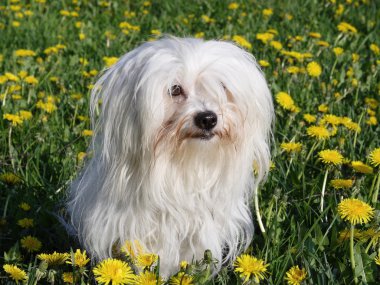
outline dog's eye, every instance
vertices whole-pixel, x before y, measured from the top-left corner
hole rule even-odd
[[[184,92],[181,86],[179,85],[173,85],[170,90],[169,93],[172,96],[179,96],[184,94]]]

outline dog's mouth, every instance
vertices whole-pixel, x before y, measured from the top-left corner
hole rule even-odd
[[[205,140],[209,140],[211,139],[216,135],[212,132],[208,131],[204,131],[202,132],[193,134],[192,137],[192,138],[196,139]]]

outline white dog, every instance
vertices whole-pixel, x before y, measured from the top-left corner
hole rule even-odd
[[[94,88],[91,100],[91,113],[94,124],[95,117],[99,117],[94,127],[94,135],[89,152],[90,158],[81,174],[72,184],[68,209],[74,226],[82,243],[96,260],[111,257],[114,246],[120,246],[126,241],[138,241],[146,251],[160,255],[160,268],[163,275],[175,273],[181,260],[191,261],[203,257],[204,251],[209,249],[220,264],[232,261],[236,256],[249,245],[253,234],[253,224],[250,209],[253,191],[269,170],[270,156],[268,142],[273,115],[272,99],[264,77],[252,55],[231,43],[219,41],[205,41],[197,39],[164,38],[153,42],[146,43],[125,55],[100,78]],[[253,161],[257,166],[257,173],[253,175]]]

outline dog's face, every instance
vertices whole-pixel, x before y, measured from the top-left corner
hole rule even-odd
[[[163,152],[174,154],[187,148],[196,148],[209,150],[213,148],[230,147],[241,149],[241,143],[256,145],[258,154],[267,151],[259,148],[261,143],[264,147],[271,124],[273,111],[271,97],[265,80],[252,56],[232,43],[191,39],[166,38],[143,45],[122,57],[98,82],[103,103],[101,116],[104,141],[103,146],[107,147],[113,144],[117,156],[122,153],[135,152],[139,148],[155,155]],[[113,148],[103,149],[104,155]]]
[[[236,104],[232,94],[220,80],[220,78],[213,78],[210,83],[207,78],[203,78],[202,74],[198,74],[190,82],[186,80],[177,80],[163,92],[163,106],[164,111],[161,125],[156,133],[154,142],[156,147],[164,141],[173,145],[174,149],[180,148],[183,142],[192,143],[214,144],[223,141],[223,143],[236,143],[239,128],[243,128],[244,122],[244,116],[239,108]],[[206,69],[203,73],[208,73]]]

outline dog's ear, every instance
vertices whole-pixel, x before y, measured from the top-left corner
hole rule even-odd
[[[238,107],[244,118],[244,135],[246,139],[248,153],[252,154],[251,160],[257,162],[257,182],[261,181],[265,176],[269,169],[270,158],[269,145],[274,117],[274,111],[271,93],[264,75],[252,54],[229,42],[217,42],[209,41],[210,45],[216,46],[217,52],[223,55],[220,60],[215,61],[215,65],[222,77],[224,87],[228,101],[234,104]]]

